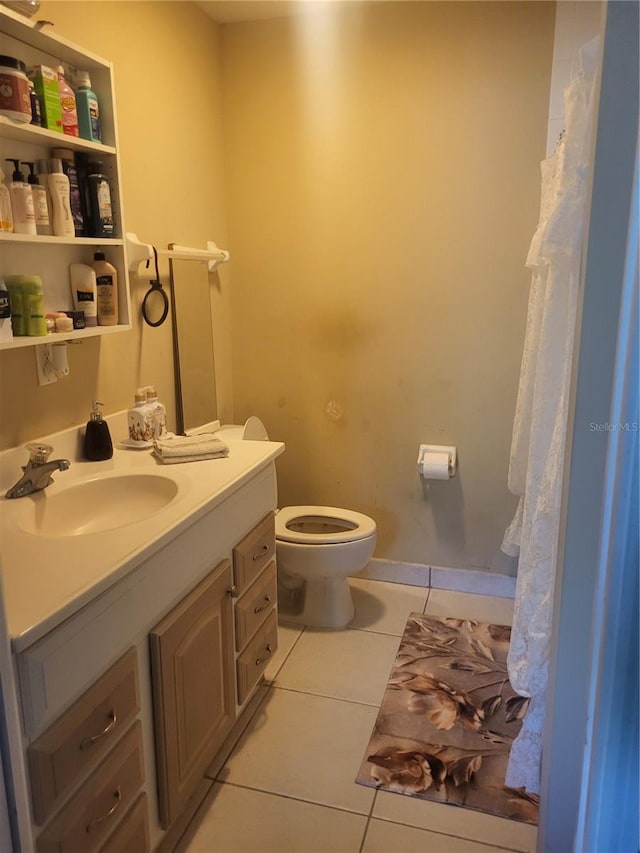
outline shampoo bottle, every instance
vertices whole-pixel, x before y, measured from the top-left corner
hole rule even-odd
[[[103,252],[96,252],[94,256],[93,269],[95,273],[97,290],[97,311],[98,325],[103,326],[118,325],[118,295],[117,272],[116,268],[106,260]]]
[[[90,419],[86,426],[84,441],[84,455],[87,460],[92,461],[100,461],[112,458],[113,454],[113,446],[107,422],[103,420],[102,415],[98,407],[104,404],[94,401]]]
[[[34,162],[26,161],[22,161],[24,165],[29,168],[28,182],[31,187],[35,216],[37,233],[40,235],[51,235],[51,230],[46,188],[40,184],[39,176],[34,173]]]
[[[66,82],[64,69],[61,65],[56,68],[58,79],[58,84],[62,114],[62,129],[64,134],[75,137],[79,137],[78,119],[75,95],[70,85]]]
[[[13,217],[11,207],[10,193],[8,188],[4,182],[4,172],[0,168],[0,232],[13,233]]]
[[[85,264],[74,263],[69,266],[73,302],[75,310],[84,312],[85,322],[85,327],[97,327],[97,292],[96,273],[92,267]]]
[[[102,164],[98,162],[90,162],[86,179],[89,212],[90,236],[102,238],[113,238],[114,228],[110,185],[102,170]]]
[[[52,158],[50,162],[50,173],[48,179],[48,188],[52,205],[52,216],[53,232],[55,236],[75,237],[75,228],[70,203],[70,187],[69,180],[63,172],[62,164],[60,158]]]
[[[23,174],[19,169],[19,159],[5,158],[14,164],[14,170],[9,188],[13,220],[13,229],[15,233],[37,235],[33,198],[30,185],[26,182]]]
[[[53,158],[59,158],[61,162],[62,170],[64,174],[69,180],[69,188],[70,204],[75,233],[76,236],[84,236],[85,230],[85,226],[78,175],[74,159],[74,153],[71,149],[65,148],[54,148],[51,153]]]
[[[76,103],[80,136],[85,139],[97,142],[101,142],[100,112],[98,100],[91,88],[91,81],[88,71],[77,71]]]

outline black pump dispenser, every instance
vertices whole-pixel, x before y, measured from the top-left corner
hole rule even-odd
[[[90,419],[86,426],[84,441],[84,455],[87,460],[92,461],[100,461],[112,458],[113,454],[113,446],[107,422],[103,420],[102,415],[98,407],[104,404],[94,400]]]
[[[19,158],[4,158],[8,162],[12,162],[14,165],[14,171],[12,177],[12,181],[15,182],[25,183],[25,178],[23,172],[19,168],[20,162]]]
[[[29,173],[27,177],[27,182],[31,185],[40,185],[39,178],[34,169],[35,163],[30,161],[22,161],[22,164],[29,168]]]

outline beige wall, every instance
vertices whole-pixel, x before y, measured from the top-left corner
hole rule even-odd
[[[170,240],[198,246],[212,238],[232,251],[232,264],[222,267],[215,302],[218,390],[223,421],[232,420],[229,291],[232,295],[235,421],[257,413],[288,449],[279,466],[280,503],[309,502],[342,505],[372,514],[380,526],[378,556],[396,561],[514,571],[498,549],[515,504],[505,485],[529,280],[523,263],[537,216],[540,159],[544,156],[554,11],[550,3],[426,3],[320,4],[324,19],[275,20],[218,27],[188,2],[68,2],[44,0],[41,12],[63,35],[115,61],[126,227],[162,247]],[[171,412],[172,395],[169,326],[154,331],[136,321],[135,331],[71,348],[71,376],[55,385],[38,388],[31,349],[0,353],[1,446],[10,446],[84,420],[95,395],[110,413],[128,406],[136,385],[156,382]],[[423,486],[415,467],[419,442],[457,443],[461,468],[455,480]],[[147,286],[133,279],[134,313]],[[222,137],[223,127],[226,191],[223,204]]]
[[[405,562],[514,571],[498,549],[516,504],[505,485],[530,277],[523,265],[537,218],[540,160],[544,157],[554,18],[553,3],[415,3],[320,4],[320,17],[232,24],[223,28],[223,115],[232,283],[235,418],[260,414],[273,438],[285,440],[288,452],[279,461],[280,503],[316,503],[350,507],[371,514],[379,523],[378,557]],[[461,461],[457,478],[425,487],[415,467],[420,442],[457,444]]]
[[[61,2],[44,0],[39,15],[55,23],[56,32],[114,62],[126,228],[162,249],[171,241],[203,248],[213,238],[223,247],[228,239],[224,211],[221,151],[219,33],[217,25],[189,2]],[[32,348],[0,352],[0,447],[15,446],[29,439],[87,420],[92,398],[104,401],[106,414],[128,407],[137,385],[156,383],[172,420],[174,411],[170,323],[156,330],[142,324],[138,310],[151,275],[140,266],[140,278],[132,276],[134,331],[100,339],[91,339],[69,350],[71,373],[65,380],[42,388],[38,386]],[[218,302],[216,315],[221,324],[219,366],[230,379],[228,360],[228,305],[225,301],[225,269],[220,270],[221,287],[213,295]],[[223,413],[231,413],[229,383],[218,391],[225,395]]]

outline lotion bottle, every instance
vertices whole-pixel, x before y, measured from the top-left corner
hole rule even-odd
[[[48,177],[48,188],[52,205],[52,214],[53,232],[55,236],[75,237],[75,228],[70,203],[70,187],[69,180],[63,172],[62,164],[60,158],[52,158],[50,162],[50,173]]]
[[[93,269],[95,273],[97,290],[97,311],[98,325],[103,326],[118,325],[118,292],[117,271],[115,267],[106,261],[104,252],[96,252],[94,256]]]
[[[153,438],[156,439],[163,437],[166,433],[166,411],[165,407],[158,399],[157,392],[155,386],[146,386],[146,404],[149,412],[152,428]]]
[[[0,232],[13,233],[13,217],[11,207],[10,193],[8,188],[4,182],[4,172],[0,168]]]
[[[103,420],[102,415],[98,407],[104,404],[94,400],[90,419],[86,426],[84,441],[84,455],[87,460],[92,461],[100,461],[112,458],[113,454],[113,447],[110,433],[107,422]]]
[[[84,312],[85,320],[85,327],[97,327],[97,290],[96,275],[94,269],[86,264],[73,263],[69,266],[73,302],[75,310]]]
[[[29,169],[28,182],[31,187],[35,216],[37,233],[40,235],[51,235],[51,230],[46,188],[41,185],[38,175],[34,171],[34,162],[26,161],[22,161]]]
[[[31,187],[25,180],[23,173],[19,169],[19,159],[4,158],[14,164],[14,170],[9,188],[13,220],[13,233],[37,235],[35,214]]]

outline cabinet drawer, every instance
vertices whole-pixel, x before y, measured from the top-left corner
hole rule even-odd
[[[100,853],[150,853],[150,835],[149,831],[147,799],[144,793],[138,797],[135,803],[119,824],[115,831],[100,849]]]
[[[234,582],[237,588],[238,594],[242,593],[274,557],[275,553],[275,533],[274,514],[270,513],[250,531],[244,539],[233,548]]]
[[[238,702],[242,705],[261,676],[269,660],[277,649],[277,615],[273,610],[267,620],[237,660]]]
[[[135,798],[144,780],[144,770],[141,725],[138,720],[85,783],[77,794],[42,833],[37,841],[37,853],[92,853],[103,843]]]
[[[237,602],[235,608],[236,640],[236,646],[237,652],[241,650],[268,616],[275,605],[277,592],[275,563],[271,562],[264,572]]]
[[[39,825],[45,821],[61,798],[105,755],[140,709],[136,652],[133,647],[106,672],[51,726],[28,748],[28,755],[35,822]]]

